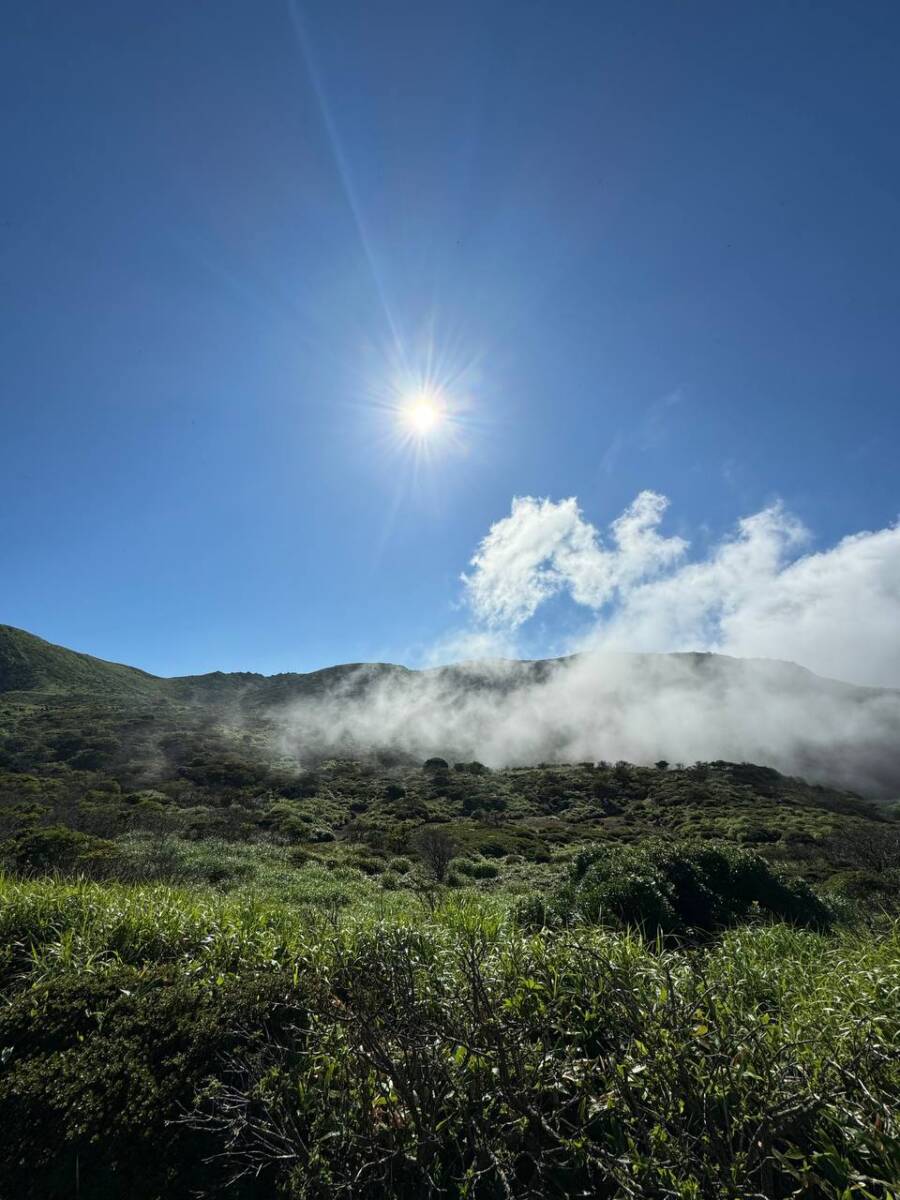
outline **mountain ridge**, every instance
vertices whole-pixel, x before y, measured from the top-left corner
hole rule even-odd
[[[336,672],[338,676],[357,671],[407,671],[411,669],[397,664],[373,663],[346,663],[304,672],[279,672],[269,675],[248,671],[225,672],[218,670],[195,675],[159,676],[130,665],[103,659],[53,643],[29,631],[7,624],[0,624],[0,694],[20,692],[44,692],[50,694],[79,690],[91,695],[95,688],[102,686],[113,692],[143,692],[148,695],[189,692],[191,688],[214,687],[218,684],[260,684],[292,679],[318,680]]]
[[[156,745],[178,730],[216,726],[230,747],[257,740],[260,756],[297,762],[396,753],[413,762],[435,756],[458,761],[479,760],[492,767],[588,761],[687,762],[720,760],[763,764],[786,774],[884,799],[900,797],[900,691],[832,681],[794,663],[699,653],[645,654],[600,653],[545,660],[485,660],[417,670],[390,663],[348,663],[302,673],[211,672],[203,675],[163,677],[54,645],[27,631],[0,625],[0,697],[5,713],[0,739],[12,761],[28,765],[16,749],[22,738],[66,742],[77,719],[85,732],[100,722],[123,748],[141,722],[151,722]],[[44,711],[45,734],[24,713]],[[149,742],[142,753],[149,762],[157,753]]]
[[[158,685],[160,695],[175,692],[181,699],[193,689],[212,689],[218,684],[276,685],[290,681],[324,682],[363,673],[375,676],[393,673],[423,676],[455,672],[500,681],[503,675],[538,674],[581,660],[647,662],[666,660],[689,662],[692,666],[702,667],[704,663],[766,666],[817,682],[872,695],[883,694],[900,696],[900,689],[857,684],[820,674],[791,660],[735,656],[703,651],[643,652],[608,651],[590,652],[543,659],[474,659],[420,669],[390,662],[362,662],[340,663],[303,672],[214,671],[189,675],[160,676],[131,665],[104,659],[51,642],[25,629],[0,623],[0,694],[15,692],[57,692],[71,690],[73,682],[105,686],[107,690],[151,691]],[[53,669],[49,680],[39,674]]]

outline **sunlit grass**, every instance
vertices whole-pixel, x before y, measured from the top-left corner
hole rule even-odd
[[[179,989],[198,1014],[242,988],[252,1004],[267,980],[302,1011],[316,1036],[308,1045],[296,1030],[270,1042],[260,1077],[251,1074],[218,1112],[228,1139],[239,1129],[242,1096],[252,1096],[265,1141],[289,1111],[303,1133],[289,1148],[332,1196],[345,1195],[357,1173],[375,1172],[386,1153],[397,1166],[414,1161],[423,1138],[442,1167],[460,1181],[471,1167],[466,1130],[477,1128],[478,1144],[490,1147],[498,1179],[515,1169],[509,1146],[528,1146],[538,1171],[563,1172],[574,1188],[603,1178],[638,1187],[615,1195],[690,1197],[775,1194],[802,1182],[808,1196],[894,1199],[887,1182],[900,1167],[897,1117],[900,1082],[900,925],[824,934],[783,926],[741,926],[693,950],[593,926],[529,931],[517,926],[505,895],[464,890],[386,892],[351,868],[305,865],[285,882],[280,851],[226,890],[213,885],[0,879],[0,989],[12,1013],[59,1002],[102,1006],[104,1039],[139,1012],[154,1021],[156,988]],[[410,1096],[396,1081],[412,1064],[434,1105],[410,1123]],[[98,1129],[118,1128],[113,1095],[104,1098]],[[103,1053],[86,1047],[83,1060],[97,1073]],[[418,1175],[400,1195],[422,1195]],[[528,1131],[537,1104],[545,1122]],[[380,1183],[366,1195],[396,1194]],[[778,1192],[759,1192],[777,1175]],[[386,1119],[373,1127],[373,1105]],[[215,1058],[203,1070],[221,1070]]]

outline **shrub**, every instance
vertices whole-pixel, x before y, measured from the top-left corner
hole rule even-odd
[[[101,875],[115,862],[116,848],[113,842],[62,826],[26,829],[0,845],[0,859],[5,860],[14,871],[21,873],[43,874],[55,871],[78,871],[88,874]]]
[[[528,861],[539,864],[552,862],[552,856],[548,850],[540,846],[528,847],[525,852]]]
[[[411,845],[419,856],[425,868],[437,883],[443,881],[455,852],[455,844],[451,836],[444,830],[432,825],[426,825],[417,830],[411,839]]]
[[[431,891],[415,920],[314,921],[256,895],[251,902],[179,889],[0,879],[0,1196],[28,1200],[188,1199],[194,1195],[293,1200],[557,1200],[577,1196],[655,1200],[789,1200],[892,1200],[900,1173],[900,1079],[897,1069],[900,928],[822,936],[782,926],[733,929],[701,950],[660,947],[594,927],[523,935],[494,905]],[[570,882],[583,883],[598,872],[597,852],[573,858]],[[543,898],[528,900],[537,925]],[[701,880],[713,863],[691,864]]]
[[[496,864],[482,859],[459,858],[454,860],[453,868],[456,873],[474,879],[489,879],[498,877],[500,870]]]
[[[288,853],[288,860],[293,866],[302,867],[320,861],[316,855],[301,846],[295,846],[290,849]]]
[[[552,919],[548,913],[545,898],[540,894],[536,893],[521,900],[516,909],[516,917],[522,926],[529,929],[545,929]]]
[[[476,861],[471,864],[469,872],[470,877],[474,879],[490,879],[497,878],[500,873],[500,869],[495,863],[484,861]]]
[[[438,757],[433,757],[426,760],[423,764],[423,770],[430,773],[434,773],[445,772],[449,770],[449,763],[445,759]]]
[[[78,1193],[84,1200],[99,1200],[126,1195],[137,1200],[156,1200],[161,1195],[182,1197],[222,1180],[223,1170],[205,1161],[222,1148],[214,1137],[188,1129],[179,1121],[209,1076],[223,1067],[223,1055],[243,1044],[246,1049],[299,1013],[286,977],[257,978],[252,975],[212,989],[163,967],[149,971],[118,970],[95,976],[61,979],[23,991],[0,1011],[0,1045],[10,1048],[0,1081],[0,1169],[5,1195],[54,1200]]]
[[[693,930],[710,931],[750,919],[756,913],[810,927],[826,928],[834,921],[831,909],[802,881],[789,882],[779,877],[761,857],[747,850],[711,844],[685,845],[654,843],[637,847],[595,848],[576,854],[567,877],[538,910],[524,903],[518,911],[519,919],[530,924],[536,912],[540,923],[601,922],[641,927],[650,932],[681,933]]]
[[[838,874],[829,881],[829,888],[839,894],[853,900],[862,901],[892,910],[900,909],[900,868],[881,872],[861,870],[850,870]]]
[[[369,876],[379,875],[384,871],[385,865],[383,861],[375,857],[365,856],[355,856],[349,860],[349,864]]]
[[[743,831],[740,835],[740,842],[747,844],[773,844],[781,840],[782,834],[780,830],[761,827],[751,827]]]
[[[335,834],[331,829],[323,826],[313,826],[308,829],[305,835],[307,841],[314,844],[318,844],[335,841]]]
[[[895,1055],[896,1017],[887,994],[875,1002],[866,977],[878,952],[861,971],[852,946],[829,962],[828,949],[787,930],[755,930],[696,963],[696,956],[646,949],[629,938],[529,938],[510,943],[510,930],[492,935],[470,911],[456,939],[431,929],[380,927],[339,942],[314,1005],[315,1056],[291,1039],[274,1042],[267,1057],[221,1100],[218,1115],[239,1161],[287,1164],[287,1192],[297,1200],[456,1198],[531,1200],[581,1196],[721,1200],[742,1197],[890,1200],[898,1170]],[[882,1012],[882,1021],[848,1016],[860,1007]],[[853,982],[847,987],[840,972],[849,968]]]
[[[489,768],[477,760],[468,762],[462,761],[454,763],[454,771],[462,774],[481,775],[485,775],[489,773]]]
[[[478,848],[483,855],[487,857],[498,858],[504,857],[507,853],[509,849],[508,844],[498,839],[488,839],[479,843]]]

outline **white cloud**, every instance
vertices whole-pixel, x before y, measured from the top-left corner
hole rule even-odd
[[[598,609],[612,599],[617,591],[678,562],[687,548],[681,537],[662,538],[656,530],[669,501],[654,492],[644,491],[611,527],[613,549],[604,548],[598,530],[584,519],[574,497],[560,502],[529,497],[514,498],[510,516],[493,525],[471,561],[475,571],[463,577],[470,603],[477,617],[487,625],[516,628],[533,615],[544,601],[566,588],[577,603]]]
[[[656,493],[643,491],[603,536],[581,513],[575,500],[515,499],[510,515],[493,526],[479,547],[464,585],[476,622],[433,647],[430,663],[479,660],[440,669],[364,668],[342,676],[332,687],[280,705],[273,715],[282,723],[284,752],[301,760],[376,748],[416,755],[481,760],[491,765],[626,759],[634,762],[714,760],[748,761],[885,797],[900,795],[900,693],[826,683],[799,667],[759,659],[790,659],[823,674],[862,683],[900,686],[900,527],[860,533],[818,553],[809,551],[809,532],[779,504],[745,518],[703,557],[690,560],[686,541],[659,533],[668,501]],[[564,590],[592,616],[594,628],[584,653],[556,663],[513,663],[524,624],[546,600]],[[707,650],[724,655],[616,652]]]
[[[472,559],[472,572],[463,579],[477,625],[494,630],[519,628],[549,597],[566,590],[575,602],[598,613],[590,644],[600,648],[643,651],[714,650],[739,656],[781,658],[795,661],[817,672],[864,684],[900,686],[900,526],[857,534],[820,553],[802,553],[810,536],[799,521],[777,504],[741,520],[734,535],[723,540],[701,561],[687,561],[687,542],[658,532],[668,501],[657,493],[644,491],[611,526],[608,547],[572,498],[557,502],[529,497],[514,499],[510,516],[493,525]]]
[[[482,662],[416,672],[399,667],[350,671],[328,688],[278,706],[271,715],[281,724],[284,753],[301,761],[381,749],[426,758],[438,753],[452,761],[478,759],[492,766],[622,759],[634,762],[716,760],[767,764],[785,772],[890,798],[900,794],[900,770],[895,749],[900,741],[900,693],[824,684],[804,669],[786,664],[709,655],[593,653],[551,663]]]
[[[765,587],[747,597],[746,602],[722,622],[723,646],[729,653],[742,656],[790,657],[823,674],[852,681],[887,686],[900,686],[900,527],[894,526],[883,530],[850,535],[829,551],[804,556],[771,577]]]

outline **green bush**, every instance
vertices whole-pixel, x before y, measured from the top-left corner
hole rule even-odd
[[[773,844],[779,842],[783,836],[780,830],[768,828],[760,826],[755,826],[743,830],[740,835],[740,842],[747,844]]]
[[[420,1196],[518,1200],[582,1196],[726,1200],[805,1198],[812,1200],[893,1200],[900,1155],[895,1100],[900,1098],[893,1043],[899,1027],[888,997],[897,973],[871,953],[861,970],[851,947],[829,963],[827,950],[790,930],[760,931],[711,955],[702,970],[680,953],[649,951],[633,939],[512,941],[458,908],[456,937],[436,929],[380,927],[337,942],[315,1010],[316,1055],[303,1055],[291,1038],[274,1043],[261,1069],[249,1072],[241,1099],[229,1094],[217,1113],[239,1161],[287,1159],[286,1191],[298,1200],[310,1197],[412,1200]],[[853,995],[864,1019],[847,1016]]]
[[[473,879],[490,879],[497,878],[500,873],[500,869],[495,863],[479,859],[460,858],[453,861],[453,869],[457,874],[466,876]]]
[[[489,773],[489,768],[478,761],[474,760],[468,762],[462,761],[454,763],[454,771],[461,774],[481,775],[485,775]]]
[[[311,827],[307,827],[304,836],[307,841],[314,844],[318,844],[335,841],[335,834],[331,829],[323,826],[315,826]]]
[[[577,854],[563,883],[539,904],[529,901],[519,906],[519,919],[526,923],[610,923],[643,928],[650,932],[679,933],[721,929],[760,914],[804,926],[826,929],[835,919],[831,908],[802,881],[784,881],[758,854],[728,845],[652,843],[634,847],[601,847]]]
[[[900,869],[891,869],[880,872],[865,870],[848,870],[833,877],[829,883],[829,889],[837,895],[855,903],[861,904],[866,908],[895,913],[900,911]]]
[[[0,1045],[7,1047],[0,1083],[0,1171],[4,1196],[54,1200],[77,1194],[85,1200],[101,1200],[126,1195],[135,1200],[159,1200],[160,1196],[184,1197],[224,1181],[222,1169],[205,1161],[224,1147],[213,1137],[179,1122],[211,1075],[224,1069],[226,1055],[241,1046],[248,1053],[267,1034],[301,1015],[288,978],[250,976],[214,987],[180,977],[176,969],[167,967],[141,971],[117,970],[98,976],[58,979],[19,993],[0,1012]],[[264,1189],[248,1188],[237,1195],[269,1195]]]
[[[385,869],[385,865],[384,861],[376,857],[363,855],[356,855],[348,860],[348,864],[354,867],[369,876],[380,875]]]
[[[97,875],[105,873],[115,862],[116,848],[113,842],[62,826],[27,828],[0,845],[0,861],[5,861],[13,871],[28,874],[46,874],[54,871],[69,872],[76,871]]]
[[[489,838],[479,842],[478,848],[485,857],[496,858],[503,858],[509,851],[509,845],[505,842],[499,839],[493,839]]]
[[[495,863],[484,861],[476,861],[471,864],[469,872],[470,877],[474,879],[490,879],[497,878],[500,873],[500,869]]]
[[[588,926],[529,933],[510,924],[496,900],[434,892],[401,921],[384,914],[403,898],[383,894],[376,912],[340,921],[316,919],[259,895],[228,898],[207,890],[0,878],[0,1196],[28,1200],[186,1200],[195,1195],[301,1200],[564,1200],[576,1196],[661,1200],[895,1200],[900,1168],[900,1011],[900,928],[845,930],[827,937],[783,925],[736,928],[698,948],[648,944],[641,938]],[[583,854],[571,863],[575,882],[589,880],[599,860]],[[710,877],[716,863],[702,859],[696,877]]]
[[[301,846],[292,846],[288,853],[288,861],[294,866],[299,867],[303,867],[309,864],[319,862],[318,856]]]

